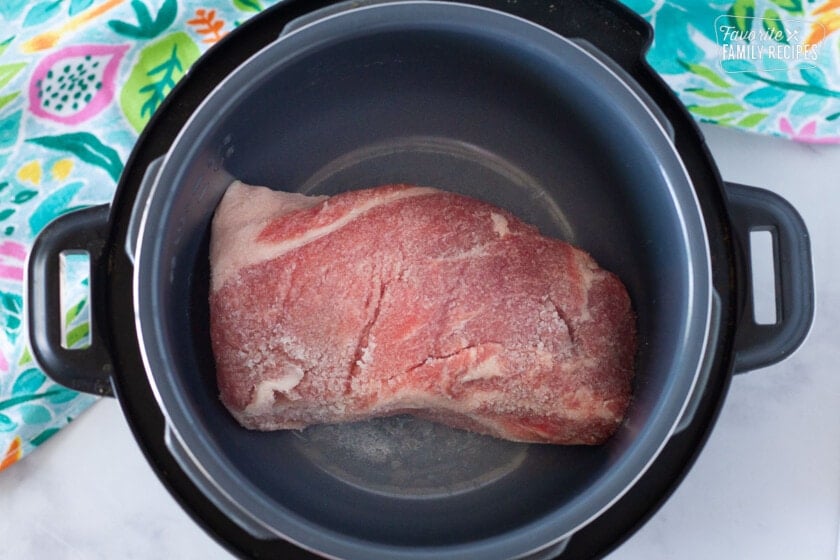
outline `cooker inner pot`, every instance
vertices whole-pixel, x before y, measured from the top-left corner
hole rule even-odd
[[[683,361],[694,290],[684,222],[675,191],[683,189],[666,170],[663,135],[630,94],[575,46],[560,40],[550,50],[489,27],[442,20],[432,25],[420,23],[320,34],[312,27],[288,36],[242,67],[197,112],[167,159],[145,218],[141,252],[152,251],[148,259],[155,312],[142,331],[159,333],[160,354],[169,366],[152,372],[166,414],[199,463],[238,482],[228,490],[259,515],[271,510],[269,522],[292,534],[304,525],[331,534],[402,547],[469,543],[534,526],[574,527],[594,513],[581,504],[594,499],[603,505],[623,491],[664,442],[662,422],[674,422],[674,393],[683,400],[698,363]],[[594,448],[515,444],[401,417],[293,432],[260,433],[242,429],[220,404],[208,331],[208,227],[217,202],[232,178],[283,190],[325,195],[392,182],[427,185],[464,193],[507,208],[548,235],[565,239],[585,249],[626,283],[638,316],[639,347],[634,398],[626,423],[608,443]]]

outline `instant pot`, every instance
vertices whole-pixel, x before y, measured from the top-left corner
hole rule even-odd
[[[643,59],[652,38],[650,27],[620,4],[602,1],[350,1],[287,0],[248,21],[207,52],[190,70],[147,125],[125,168],[112,204],[65,214],[49,225],[34,243],[27,269],[27,317],[33,356],[48,376],[73,389],[117,397],[149,464],[187,512],[226,548],[243,557],[280,558],[313,555],[341,558],[585,558],[603,555],[623,541],[657,509],[684,476],[712,428],[732,375],[781,361],[805,339],[813,316],[813,283],[807,230],[789,203],[765,190],[722,182],[697,127],[677,99]],[[219,402],[209,338],[209,224],[220,197],[233,179],[306,194],[329,194],[390,183],[412,183],[459,192],[502,206],[549,234],[582,247],[625,282],[638,317],[639,347],[632,405],[618,433],[602,447],[525,445],[454,430],[407,417],[281,432],[250,432],[239,426]],[[90,255],[91,345],[80,351],[61,347],[59,254],[84,251]],[[751,296],[750,233],[759,230],[773,234],[778,320],[772,324],[756,323]]]

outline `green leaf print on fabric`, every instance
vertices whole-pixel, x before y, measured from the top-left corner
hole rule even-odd
[[[112,20],[108,22],[109,28],[122,35],[136,39],[150,39],[156,37],[168,29],[175,20],[177,13],[177,0],[165,0],[156,16],[152,18],[149,8],[140,0],[132,0],[131,5],[137,20],[137,25],[119,20]]]
[[[52,418],[50,411],[44,406],[37,404],[27,404],[20,407],[18,411],[24,423],[29,425],[36,424],[41,424],[49,422]]]
[[[74,399],[79,394],[72,390],[62,387],[60,387],[61,390],[54,393],[50,396],[45,398],[46,401],[53,404],[58,404],[68,402]]]
[[[0,90],[4,87],[27,66],[28,62],[14,62],[0,65]],[[13,101],[20,95],[20,91],[16,91],[6,94],[0,95],[0,110]],[[0,56],[4,52],[13,41],[15,37],[11,36],[0,43]]]
[[[68,348],[75,348],[79,347],[80,342],[85,341],[89,335],[89,324],[84,323],[69,330],[66,334],[66,344]],[[89,343],[83,346],[88,347]]]
[[[46,375],[36,368],[29,368],[22,372],[14,382],[11,393],[13,395],[26,394],[35,392],[43,385],[46,380]]]
[[[27,66],[27,62],[12,62],[12,63],[0,65],[0,90],[4,87]],[[0,109],[1,109],[16,99],[20,95],[20,91],[14,91],[10,93],[0,95]],[[10,45],[14,37],[11,37],[0,43],[0,55]]]
[[[8,148],[16,143],[19,134],[21,117],[22,117],[22,110],[19,110],[6,117],[0,118],[0,149]]]
[[[682,60],[678,60],[679,64],[686,70],[694,74],[703,78],[713,84],[723,88],[727,88],[732,87],[730,83],[720,76],[715,71],[708,67],[701,64],[695,64]]]
[[[259,0],[233,0],[232,2],[235,7],[240,10],[250,12],[260,12],[263,8]]]
[[[127,120],[136,131],[140,132],[167,95],[192,64],[200,55],[200,50],[194,41],[184,32],[175,32],[144,48],[141,52],[121,92],[120,99],[120,106]]]
[[[771,0],[774,4],[787,11],[792,14],[802,14],[802,4],[801,0]]]
[[[27,64],[26,62],[22,62],[18,63],[12,63],[0,65],[0,88],[1,88],[8,84]]]
[[[83,161],[101,168],[105,170],[116,183],[123,168],[123,164],[117,152],[112,148],[104,144],[93,134],[86,132],[79,132],[60,135],[29,138],[27,142],[34,143],[49,149],[68,152],[73,154]]]
[[[728,12],[728,17],[729,25],[737,29],[744,41],[749,43],[749,39],[748,35],[752,28],[755,10],[755,0],[736,0],[730,8]]]
[[[37,196],[38,192],[33,190],[22,190],[13,196],[12,202],[16,204],[21,204]]]
[[[767,113],[752,113],[742,118],[735,123],[735,125],[740,127],[747,128],[751,128],[756,126],[770,115]]]
[[[669,2],[644,0],[623,0],[623,2],[638,13],[644,13],[645,17],[654,19],[656,30],[651,48],[646,58],[658,73],[665,75],[680,74],[685,71],[678,61],[697,63],[703,60],[705,52],[695,39],[698,35],[713,43],[716,41],[715,20],[724,13],[719,6],[705,2],[694,1],[690,10],[674,1]]]
[[[828,98],[807,93],[800,96],[790,107],[790,113],[793,115],[807,117],[814,114],[818,114],[828,101]]]
[[[784,91],[772,86],[768,86],[757,89],[751,92],[744,97],[744,101],[756,107],[763,108],[767,108],[776,105],[784,99],[786,95]]]
[[[22,12],[29,2],[29,0],[2,0],[0,3],[0,18],[10,21],[18,17]]]
[[[57,428],[48,428],[43,430],[39,435],[31,439],[30,443],[35,446],[39,446],[53,435],[60,430]],[[73,395],[76,396],[75,392]]]
[[[720,65],[725,73],[732,81],[744,84],[755,85],[755,80],[748,75],[755,72],[755,67],[749,60],[735,59],[733,60],[726,60],[721,62]]]
[[[827,79],[823,70],[817,67],[804,66],[800,68],[800,75],[805,82],[813,86],[821,88],[827,88]]]
[[[78,13],[83,11],[92,5],[93,0],[71,0],[70,5],[68,11],[68,15],[72,16]]]
[[[743,108],[740,104],[734,103],[724,103],[709,106],[695,105],[687,105],[687,108],[693,113],[702,117],[720,117],[727,114],[743,110]]]
[[[15,37],[16,36],[12,36],[2,41],[0,41],[0,55],[2,55],[13,41]]]
[[[150,97],[146,101],[141,108],[141,116],[145,116],[150,117],[161,103],[165,97],[167,92],[175,87],[177,73],[184,73],[184,68],[179,59],[177,53],[178,45],[173,45],[169,58],[157,66],[147,72],[147,76],[159,79],[140,88],[139,92],[150,92]]]
[[[45,391],[41,393],[20,395],[0,401],[0,410],[8,409],[16,406],[20,404],[41,399],[47,399],[61,392],[62,388],[56,386],[55,388]]]
[[[21,357],[18,361],[18,366],[22,366],[32,362],[32,357],[28,347],[24,347]]]
[[[62,0],[47,0],[47,1],[36,4],[28,11],[24,19],[23,24],[24,28],[44,23],[60,12]]]
[[[0,432],[11,432],[17,428],[17,423],[8,416],[4,414],[0,413]]]
[[[840,91],[829,89],[805,83],[799,83],[780,80],[765,77],[756,73],[753,72],[749,73],[745,73],[745,76],[783,90],[807,93],[827,97],[840,98]]]
[[[87,298],[83,297],[77,304],[73,306],[66,312],[64,328],[65,332],[64,337],[64,343],[67,348],[85,348],[90,346],[90,334],[89,315],[87,308]]]
[[[2,292],[0,295],[0,305],[2,309],[0,313],[0,326],[5,329],[7,337],[13,342],[19,337],[22,320],[23,301],[21,295],[7,292]]]
[[[763,14],[762,19],[762,23],[763,27],[772,38],[778,42],[784,44],[789,44],[787,33],[779,14],[776,10],[770,9],[766,9]]]
[[[718,99],[725,98],[732,99],[736,97],[733,94],[727,91],[721,91],[711,90],[703,88],[686,88],[684,91],[688,93],[692,93],[698,96],[711,99]]]
[[[69,210],[68,205],[72,199],[85,184],[81,181],[74,181],[60,188],[40,203],[32,213],[29,218],[29,223],[32,233],[36,234],[42,230],[51,220]]]
[[[65,327],[69,327],[73,322],[79,315],[84,308],[87,302],[87,298],[84,298],[81,300],[67,311],[65,317]]]
[[[16,91],[9,94],[0,96],[0,109],[1,109],[16,99],[20,95],[20,91]]]

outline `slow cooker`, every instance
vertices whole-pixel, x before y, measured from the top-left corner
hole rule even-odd
[[[27,270],[27,314],[33,356],[48,375],[70,388],[118,398],[138,442],[156,473],[188,512],[227,548],[243,557],[290,557],[309,554],[340,558],[573,558],[599,556],[616,546],[657,509],[687,471],[713,425],[732,375],[781,361],[805,339],[813,316],[813,286],[807,230],[794,208],[764,189],[722,183],[694,121],[642,58],[652,38],[649,26],[621,6],[610,2],[473,1],[421,0],[342,2],[288,0],[245,23],[198,61],[150,121],[127,163],[112,204],[69,213],[50,224],[34,243]],[[209,222],[225,187],[234,179],[309,194],[328,194],[389,183],[414,183],[461,192],[504,207],[553,236],[581,246],[626,283],[638,317],[639,342],[633,403],[623,425],[609,443],[595,447],[522,445],[442,428],[405,417],[288,432],[256,433],[240,428],[219,403],[208,331]],[[77,251],[90,254],[91,346],[80,351],[60,345],[60,254]],[[757,324],[751,300],[750,233],[769,230],[774,241],[778,321]],[[390,447],[394,461],[378,464],[360,450],[367,437]]]

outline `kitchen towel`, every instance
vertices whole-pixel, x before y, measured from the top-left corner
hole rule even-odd
[[[33,239],[51,219],[71,210],[110,201],[123,166],[138,135],[161,102],[199,55],[246,19],[272,4],[274,0],[0,0],[0,471],[48,439],[96,399],[59,387],[34,366],[22,329],[23,266]],[[681,0],[625,0],[626,4],[647,19],[655,28],[655,38],[648,59],[699,120],[812,142],[840,141],[840,69],[838,43],[840,24],[840,0],[742,0],[721,3]],[[62,322],[67,346],[84,345],[88,334],[87,280],[84,261],[68,256]]]
[[[695,0],[623,0],[624,4],[643,16],[654,27],[654,40],[646,59],[680,98],[697,120],[811,143],[840,143],[840,0],[742,0],[723,2]]]
[[[0,0],[0,470],[12,464],[49,438],[97,399],[92,396],[67,390],[50,381],[33,363],[22,328],[23,266],[32,240],[52,218],[74,209],[107,202],[112,198],[118,177],[138,135],[172,87],[203,52],[246,19],[274,2],[266,0]],[[65,268],[62,321],[68,348],[86,344],[88,334],[87,277],[85,259],[69,256]]]

